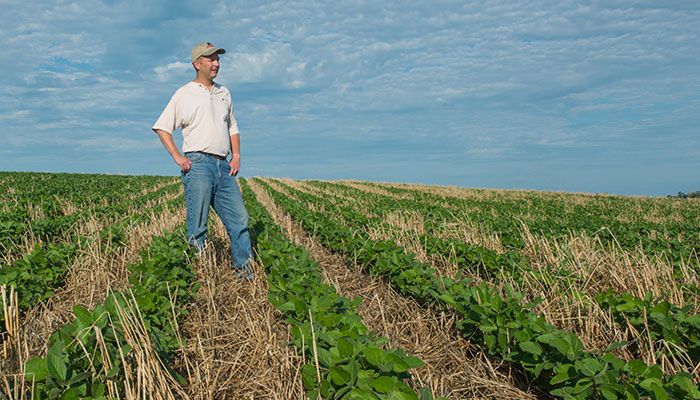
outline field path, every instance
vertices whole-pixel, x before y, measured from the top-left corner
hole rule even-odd
[[[264,268],[255,261],[252,266],[255,277],[250,283],[236,278],[231,268],[228,237],[221,221],[215,215],[210,218],[209,231],[209,242],[204,253],[196,259],[193,265],[201,285],[190,313],[180,327],[186,347],[178,362],[178,368],[190,384],[185,388],[190,399],[272,399],[279,400],[306,399],[305,394],[301,386],[300,369],[303,362],[290,345],[291,335],[279,312],[268,302],[267,295],[268,291]]]

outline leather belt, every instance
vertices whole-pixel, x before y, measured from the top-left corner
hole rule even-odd
[[[219,155],[206,152],[199,151],[196,151],[187,153],[198,153],[210,156],[220,160],[226,160],[226,157],[224,156]]]

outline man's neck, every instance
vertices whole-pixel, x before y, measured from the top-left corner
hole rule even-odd
[[[202,84],[204,86],[208,89],[211,90],[214,84],[214,81],[210,79],[203,78],[198,76],[193,82]]]

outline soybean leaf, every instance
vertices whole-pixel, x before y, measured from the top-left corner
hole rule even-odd
[[[45,380],[48,375],[47,359],[43,358],[37,357],[26,362],[25,367],[25,376],[28,381],[32,381],[37,382]]]
[[[397,381],[395,377],[385,376],[381,376],[374,380],[372,385],[375,390],[380,393],[387,393],[391,392],[394,388]]]
[[[346,371],[338,366],[330,367],[329,376],[333,384],[337,386],[343,386],[347,384],[351,379],[351,374]]]
[[[85,308],[79,305],[75,305],[73,308],[73,312],[78,320],[84,326],[82,327],[87,327],[93,324],[94,320],[92,314]]]
[[[65,381],[67,376],[67,367],[63,355],[63,348],[64,346],[62,341],[57,341],[49,350],[47,357],[47,365],[48,373],[55,379],[59,381]]]
[[[537,355],[541,355],[543,351],[542,347],[538,343],[529,341],[527,341],[519,344],[520,348],[524,351],[531,354]]]
[[[348,339],[344,337],[340,337],[337,344],[340,357],[344,359],[349,357],[353,355],[354,352],[354,348],[352,342]]]

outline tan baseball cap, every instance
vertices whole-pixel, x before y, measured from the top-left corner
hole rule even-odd
[[[200,43],[193,47],[192,52],[192,62],[193,62],[202,56],[206,56],[214,54],[224,54],[225,52],[224,48],[219,48],[215,46],[209,42]]]

